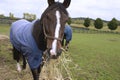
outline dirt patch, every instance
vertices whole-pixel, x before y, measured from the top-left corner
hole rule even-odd
[[[9,39],[9,37],[5,35],[0,35],[0,40],[4,40]]]

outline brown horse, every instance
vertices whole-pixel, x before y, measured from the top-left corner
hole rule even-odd
[[[64,33],[65,24],[69,18],[68,13],[66,9],[67,8],[68,8],[71,1],[72,0],[64,0],[64,3],[56,2],[53,0],[48,0],[48,4],[49,4],[48,8],[46,9],[42,15],[40,20],[36,20],[32,22],[30,22],[26,20],[19,20],[13,23],[12,22],[10,33],[10,40],[13,46],[13,57],[17,62],[17,66],[19,71],[21,70],[19,62],[20,58],[20,55],[22,55],[23,59],[23,69],[26,68],[26,59],[31,69],[33,76],[34,80],[39,80],[39,75],[41,71],[42,66],[42,59],[43,53],[45,54],[49,54],[49,57],[54,59],[58,58],[58,57],[61,53],[62,52],[61,43]]]

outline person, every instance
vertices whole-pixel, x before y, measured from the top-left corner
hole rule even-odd
[[[68,24],[66,24],[65,27],[64,32],[64,36],[62,42],[62,46],[66,49],[64,50],[68,51],[70,41],[72,40],[72,29],[70,25]],[[64,44],[64,42],[65,42],[65,43]]]

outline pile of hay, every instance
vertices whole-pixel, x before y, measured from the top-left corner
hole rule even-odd
[[[42,69],[41,75],[40,76],[40,80],[72,80],[72,74],[69,68],[69,64],[70,64],[72,60],[70,59],[69,54],[68,54],[64,52],[63,52],[61,56],[60,55],[59,59],[55,60],[52,59],[48,62],[46,62]]]

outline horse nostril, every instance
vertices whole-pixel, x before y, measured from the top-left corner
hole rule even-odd
[[[55,55],[51,55],[52,60],[53,59],[57,59],[57,56]]]
[[[57,56],[60,56],[62,52],[62,49],[59,49],[57,53]]]

